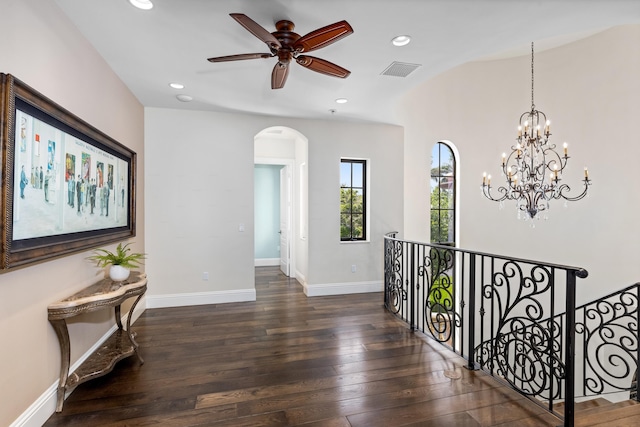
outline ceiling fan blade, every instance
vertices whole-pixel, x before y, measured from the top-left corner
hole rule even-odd
[[[296,58],[296,62],[301,65],[313,71],[324,74],[332,76],[341,78],[345,78],[350,75],[350,71],[346,69],[328,61],[318,58],[310,56],[301,55]]]
[[[311,32],[303,36],[294,43],[293,47],[298,53],[307,52],[321,48],[331,44],[353,33],[353,29],[348,22],[343,20],[339,22],[334,23]]]
[[[264,59],[273,57],[273,55],[266,53],[252,53],[248,54],[241,54],[224,56],[208,58],[207,60],[211,62],[222,62],[242,60],[255,59],[264,58]]]
[[[277,49],[281,47],[281,43],[269,32],[257,23],[247,16],[243,14],[237,13],[233,13],[229,15],[233,18],[241,25],[259,39],[268,45],[270,49]]]
[[[289,63],[278,62],[275,66],[272,72],[271,81],[271,85],[272,89],[279,89],[283,87],[286,82],[288,76],[289,70]]]

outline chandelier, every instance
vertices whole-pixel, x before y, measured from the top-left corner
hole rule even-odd
[[[591,183],[588,173],[588,168],[584,167],[583,191],[574,197],[568,194],[571,190],[568,184],[562,183],[562,175],[568,163],[568,144],[564,142],[562,155],[556,151],[556,145],[550,142],[550,122],[542,111],[536,110],[534,102],[534,51],[532,42],[531,47],[531,109],[520,116],[516,142],[511,148],[511,154],[503,153],[501,166],[503,178],[507,178],[505,185],[497,188],[497,193],[492,191],[491,180],[491,175],[483,174],[482,189],[484,196],[493,201],[500,202],[502,207],[504,200],[515,200],[519,218],[528,219],[540,218],[539,212],[544,212],[543,216],[546,220],[549,207],[549,202],[553,199],[569,201],[576,201],[585,197]]]

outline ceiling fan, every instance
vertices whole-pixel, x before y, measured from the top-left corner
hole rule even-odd
[[[273,69],[271,77],[271,89],[278,89],[284,87],[289,71],[289,65],[293,59],[300,65],[318,73],[341,78],[345,78],[350,75],[350,71],[323,59],[303,54],[329,45],[353,33],[352,27],[344,20],[318,29],[302,36],[294,32],[294,23],[288,20],[281,20],[275,23],[276,31],[271,33],[247,16],[239,13],[233,13],[229,15],[269,47],[271,53],[250,53],[208,58],[209,62],[220,62],[277,57],[278,61]]]

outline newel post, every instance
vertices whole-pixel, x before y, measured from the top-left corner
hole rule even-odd
[[[564,427],[574,427],[575,405],[575,343],[576,327],[575,320],[576,298],[576,277],[586,278],[588,273],[585,269],[579,270],[567,270],[566,302],[565,311],[566,315],[565,354],[565,400]]]

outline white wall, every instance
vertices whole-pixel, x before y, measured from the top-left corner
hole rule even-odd
[[[337,123],[322,130],[323,140],[309,143],[309,269],[310,283],[318,287],[313,293],[322,294],[324,289],[341,288],[347,292],[360,286],[365,289],[382,291],[383,234],[392,231],[403,231],[403,131],[401,127],[378,125],[353,125],[345,123]],[[369,243],[355,242],[341,243],[339,232],[339,189],[340,184],[339,166],[341,157],[367,159],[370,172],[368,184],[370,193]],[[356,265],[356,273],[351,272],[351,265]],[[350,285],[341,285],[349,282],[355,282]]]
[[[133,249],[144,253],[144,185],[143,108],[97,53],[68,20],[53,2],[42,0],[1,1],[0,26],[3,30],[3,39],[0,45],[0,72],[12,74],[95,127],[137,152],[138,156],[137,235]],[[60,352],[58,340],[47,319],[47,305],[70,295],[95,280],[99,271],[85,259],[90,252],[84,252],[0,275],[0,341],[5,344],[0,354],[0,377],[2,381],[0,392],[0,425],[8,426],[19,418],[24,423],[23,413],[33,411],[48,417],[55,408],[55,389],[60,371]],[[105,310],[72,322],[70,329],[72,346],[71,363],[75,363],[113,324],[113,314]],[[32,425],[40,425],[44,420],[34,416]]]
[[[296,239],[294,246],[296,265],[295,277],[301,283],[306,283],[306,277],[308,274],[308,229],[309,218],[308,209],[309,197],[308,174],[308,140],[298,135],[294,142],[296,156],[293,173],[293,199],[298,202],[294,204],[294,209],[297,208],[299,212],[294,212],[293,216],[294,220],[293,226],[295,228],[293,233]]]
[[[263,129],[273,126],[288,126],[308,138],[309,223],[308,230],[308,273],[305,278],[308,287],[334,285],[344,293],[350,290],[348,283],[360,285],[375,283],[381,291],[382,269],[382,233],[402,227],[402,129],[395,126],[277,118],[236,114],[146,108],[145,113],[145,132],[147,167],[147,244],[152,255],[147,263],[147,271],[155,284],[149,291],[148,306],[157,306],[179,300],[192,304],[218,301],[222,298],[249,299],[254,291],[254,210],[253,189],[254,137]],[[339,160],[349,156],[371,158],[371,243],[341,244],[339,237]],[[208,281],[201,280],[204,271],[211,273]],[[351,273],[351,264],[358,264],[358,272]],[[238,232],[239,224],[245,224],[245,232]],[[179,264],[181,269],[175,268],[172,263]]]
[[[296,155],[295,148],[295,135],[292,135],[292,132],[288,130],[285,131],[277,129],[273,129],[274,132],[282,132],[286,135],[282,137],[276,134],[272,134],[269,130],[265,130],[255,137],[254,154],[256,158],[294,159]]]
[[[570,144],[569,172],[563,181],[579,188],[584,166],[588,166],[593,183],[588,198],[564,206],[563,202],[552,203],[548,221],[535,221],[535,228],[517,219],[514,206],[508,202],[502,211],[497,204],[486,199],[479,193],[483,170],[492,174],[497,184],[501,154],[514,143],[519,115],[530,108],[530,55],[504,60],[466,64],[443,74],[426,83],[402,101],[401,111],[405,127],[405,238],[426,240],[428,199],[427,191],[429,152],[434,143],[443,139],[452,141],[459,150],[461,159],[460,180],[461,247],[471,249],[584,267],[589,271],[589,279],[579,281],[578,300],[582,302],[618,289],[635,282],[640,278],[638,213],[640,209],[640,195],[637,191],[637,161],[640,157],[637,130],[640,113],[640,25],[615,28],[571,44],[535,54],[535,105],[552,120],[552,141],[561,146],[565,140]]]

